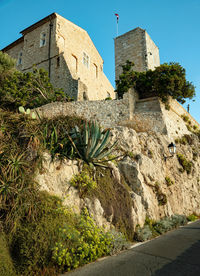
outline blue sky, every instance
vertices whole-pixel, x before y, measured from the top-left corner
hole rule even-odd
[[[114,86],[114,43],[113,39],[116,35],[116,20],[114,13],[119,13],[119,35],[124,33],[139,26],[147,31],[160,50],[160,57],[161,63],[168,62],[179,62],[186,70],[188,80],[193,82],[196,87],[196,95],[195,102],[189,101],[190,105],[190,114],[200,123],[200,63],[200,0],[170,0],[166,1],[162,0],[103,0],[99,1],[85,0],[75,0],[71,1],[65,0],[0,0],[0,50],[21,36],[19,32],[34,23],[53,12],[57,13],[83,28],[87,31],[104,60],[104,71],[108,78]]]

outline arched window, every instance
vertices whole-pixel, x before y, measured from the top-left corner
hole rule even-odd
[[[40,35],[40,47],[42,47],[46,45],[46,32],[42,32]]]

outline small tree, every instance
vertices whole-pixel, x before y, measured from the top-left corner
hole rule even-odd
[[[55,89],[50,82],[47,72],[43,69],[33,68],[33,72],[29,72],[23,73],[14,69],[15,61],[6,54],[0,52],[0,71],[2,74],[0,78],[0,106],[5,107],[11,110],[16,110],[19,106],[23,106],[26,108],[34,108],[54,101],[58,101],[66,99],[63,89]]]
[[[119,98],[122,98],[124,93],[127,92],[130,87],[134,87],[139,94],[139,98],[146,98],[152,96],[156,96],[161,98],[164,103],[168,103],[170,95],[174,99],[175,99],[181,103],[184,103],[186,98],[192,99],[195,95],[195,88],[192,83],[186,80],[185,70],[180,64],[176,63],[165,63],[155,68],[155,70],[149,70],[145,72],[137,72],[132,70],[133,63],[127,61],[126,65],[122,65],[123,72],[120,76],[118,81],[116,81],[117,88],[116,90]]]
[[[1,50],[0,53],[0,81],[2,81],[7,75],[11,74],[14,70],[15,63],[16,63],[14,59],[9,56],[10,55],[3,53]]]

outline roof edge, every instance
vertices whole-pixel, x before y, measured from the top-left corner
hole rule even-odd
[[[24,37],[23,36],[13,42],[2,49],[0,50],[4,52],[5,52],[13,47],[18,44],[24,41]]]
[[[23,36],[36,28],[56,17],[57,17],[57,15],[55,12],[38,21],[30,26],[26,28],[20,32]]]
[[[139,29],[140,30],[144,32],[146,32],[146,30],[139,27],[137,27],[133,29],[119,36],[118,36],[115,38],[113,39],[117,39],[123,36],[135,31]]]

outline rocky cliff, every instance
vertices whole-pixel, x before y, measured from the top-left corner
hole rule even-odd
[[[118,140],[118,144],[114,154],[116,156],[122,156],[112,162],[109,162],[108,169],[97,169],[92,171],[88,168],[88,174],[98,183],[98,188],[96,192],[89,193],[81,196],[78,190],[71,185],[70,182],[74,175],[80,173],[83,168],[77,161],[51,162],[50,157],[46,154],[45,172],[37,175],[37,180],[40,184],[42,189],[46,190],[63,198],[65,204],[71,207],[74,211],[79,212],[82,207],[86,206],[99,225],[104,226],[108,229],[114,226],[120,230],[124,227],[132,235],[137,224],[143,225],[147,217],[156,220],[174,214],[183,214],[188,215],[193,213],[200,214],[200,144],[198,136],[194,134],[186,135],[176,140],[177,150],[177,154],[165,160],[164,156],[169,156],[168,145],[171,141],[167,135],[158,134],[154,132],[144,132],[138,133],[133,129],[126,127],[116,127],[112,129],[112,141]]]

